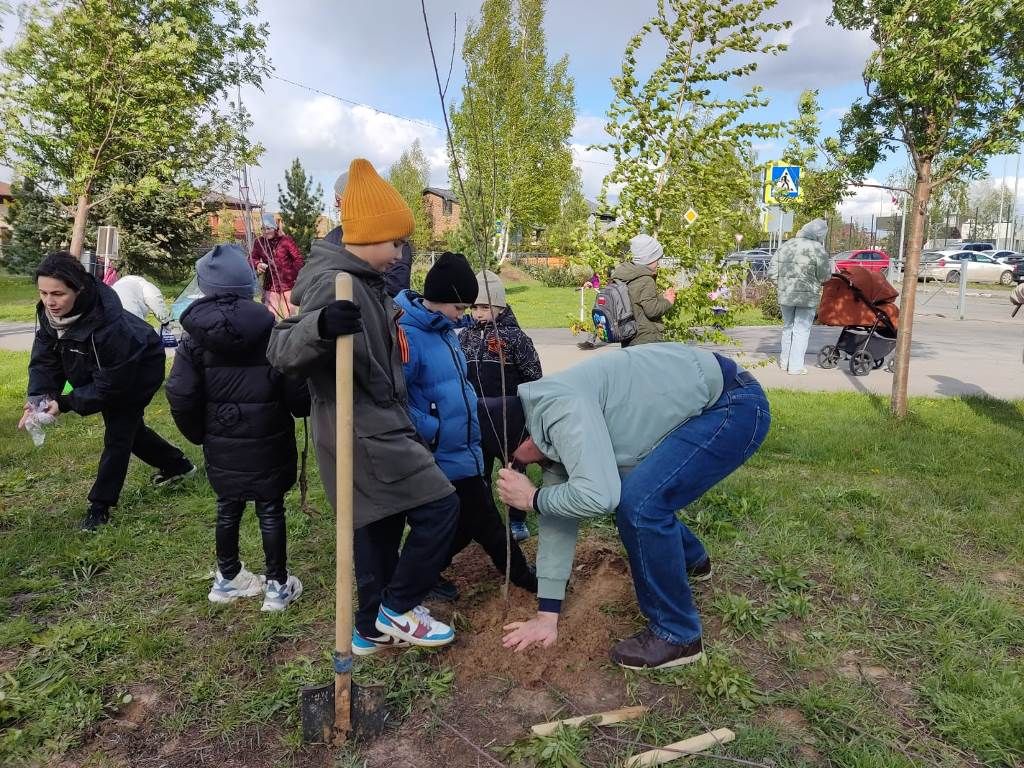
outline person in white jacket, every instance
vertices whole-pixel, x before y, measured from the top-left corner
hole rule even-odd
[[[141,276],[127,275],[119,279],[111,286],[118,296],[124,309],[136,316],[144,320],[150,312],[154,314],[161,325],[170,323],[171,315],[160,289]]]

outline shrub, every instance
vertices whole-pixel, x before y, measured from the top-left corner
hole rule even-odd
[[[548,287],[565,287],[578,288],[593,275],[588,268],[575,265],[568,265],[560,267],[549,268],[536,266],[525,266],[523,270]]]
[[[782,317],[781,309],[779,304],[776,286],[773,283],[767,282],[763,284],[763,293],[757,303],[761,310],[763,316],[768,320],[781,321]]]

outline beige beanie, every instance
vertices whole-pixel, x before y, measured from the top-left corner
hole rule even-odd
[[[507,307],[505,287],[504,287],[499,276],[495,273],[488,270],[484,270],[476,275],[479,288],[477,299],[478,304],[488,303],[492,306],[503,308]]]

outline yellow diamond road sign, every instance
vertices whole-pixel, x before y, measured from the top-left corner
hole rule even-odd
[[[692,226],[698,218],[698,212],[692,208],[689,208],[685,213],[683,217],[687,224],[687,225]]]

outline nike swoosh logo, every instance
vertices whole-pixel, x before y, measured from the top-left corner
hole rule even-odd
[[[410,629],[410,624],[407,623],[403,625],[399,623],[392,618],[389,617],[389,621],[400,631],[408,633]]]

